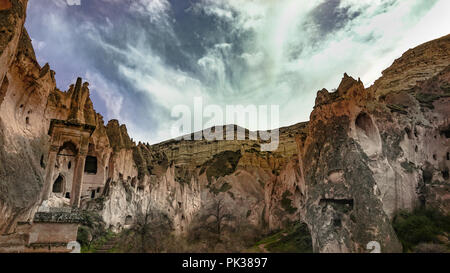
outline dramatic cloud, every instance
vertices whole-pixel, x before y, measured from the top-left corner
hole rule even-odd
[[[48,62],[57,73],[58,88],[65,90],[79,75],[89,81],[95,107],[107,119],[116,118],[127,125],[134,139],[154,143],[170,138],[170,129],[174,120],[171,116],[171,109],[178,104],[192,105],[194,96],[202,96],[204,103],[222,105],[233,104],[280,105],[280,125],[284,126],[307,120],[313,107],[316,91],[325,87],[330,90],[337,87],[344,72],[361,79],[368,86],[381,75],[381,71],[408,49],[424,42],[447,34],[450,17],[444,13],[450,9],[450,2],[446,0],[276,0],[82,0],[78,1],[60,0],[30,1],[27,25],[40,63]],[[258,124],[238,124],[255,129]]]

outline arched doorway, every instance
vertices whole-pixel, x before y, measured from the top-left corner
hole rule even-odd
[[[64,177],[61,175],[60,174],[53,184],[52,192],[55,193],[63,193],[65,189],[64,188]]]
[[[362,112],[357,117],[355,121],[356,135],[362,148],[367,155],[371,156],[381,152],[381,138],[372,118],[366,113]]]
[[[58,155],[69,156],[75,156],[78,154],[78,150],[76,145],[72,142],[71,141],[67,141],[61,146],[58,152]]]

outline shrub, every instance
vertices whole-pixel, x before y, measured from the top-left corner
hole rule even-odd
[[[434,209],[416,209],[412,212],[401,211],[394,217],[393,226],[398,237],[403,246],[405,252],[409,252],[413,251],[415,247],[422,243],[440,244],[438,236],[450,232],[450,216],[446,216]]]
[[[281,203],[282,208],[287,212],[287,213],[292,214],[296,212],[297,210],[297,208],[293,207],[292,204],[292,200],[289,198],[292,194],[287,190],[283,193]]]

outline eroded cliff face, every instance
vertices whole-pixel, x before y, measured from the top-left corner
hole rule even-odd
[[[401,251],[401,247],[390,224],[393,214],[401,209],[409,210],[422,205],[438,207],[448,214],[449,194],[448,168],[450,163],[448,155],[450,147],[448,135],[450,100],[449,94],[450,35],[408,51],[394,63],[372,87],[365,89],[362,83],[346,75],[335,93],[330,93],[326,90],[319,91],[309,125],[306,139],[298,141],[303,175],[300,182],[306,187],[304,218],[312,231],[314,250],[322,252],[363,252],[370,241],[379,241],[384,252]]]
[[[43,183],[40,159],[48,146],[44,125],[40,119],[43,115],[46,103],[46,93],[49,92],[49,87],[41,77],[34,58],[34,54],[29,37],[23,27],[25,20],[25,13],[27,1],[14,1],[3,1],[0,10],[0,110],[0,196],[0,233],[7,233],[12,232],[17,221],[26,220],[32,217],[34,207],[39,201],[39,193]]]
[[[187,230],[191,222],[207,203],[220,195],[227,200],[227,209],[240,219],[244,219],[263,229],[268,228],[273,229],[281,227],[289,221],[294,221],[300,218],[296,200],[296,177],[298,170],[295,136],[306,124],[300,124],[291,128],[282,128],[280,138],[280,150],[275,152],[260,152],[260,143],[256,141],[205,141],[177,141],[173,140],[152,146],[140,143],[134,147],[129,141],[129,137],[119,133],[121,129],[116,121],[108,123],[107,129],[120,145],[115,148],[117,158],[129,157],[130,149],[124,147],[132,147],[132,159],[124,162],[133,162],[136,173],[119,172],[118,176],[109,182],[102,203],[88,202],[87,209],[97,207],[101,212],[106,222],[112,227],[118,229],[126,225],[126,219],[136,215],[136,211],[146,207],[148,203],[167,214],[173,220],[175,229],[179,234]]]
[[[279,148],[272,152],[261,152],[262,141],[200,141],[172,140],[155,145],[134,143],[124,126],[114,119],[104,125],[103,117],[95,111],[89,96],[89,86],[80,79],[65,92],[56,89],[55,74],[48,65],[41,67],[36,61],[30,38],[23,27],[27,0],[0,0],[0,235],[15,234],[17,222],[32,222],[35,212],[44,200],[44,178],[50,146],[49,128],[51,119],[68,120],[95,126],[95,130],[89,139],[89,155],[97,158],[97,173],[86,177],[83,183],[82,208],[97,211],[109,227],[118,231],[131,223],[138,211],[150,206],[166,213],[173,221],[177,234],[185,232],[195,217],[209,201],[219,196],[226,199],[227,208],[239,219],[245,220],[262,229],[276,230],[291,221],[303,221],[309,225],[315,252],[365,252],[368,241],[379,241],[383,252],[402,251],[391,225],[392,216],[399,210],[423,205],[436,207],[448,214],[449,209],[450,125],[450,35],[420,46],[407,52],[391,66],[373,86],[365,88],[362,82],[345,75],[337,91],[332,94],[325,89],[318,92],[315,107],[308,122],[280,129]],[[57,158],[53,182],[60,175],[71,181],[71,159]],[[49,203],[54,206],[67,206],[69,200],[63,193],[50,195]]]

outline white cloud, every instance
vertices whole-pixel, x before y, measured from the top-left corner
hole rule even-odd
[[[133,11],[148,15],[151,17],[151,20],[160,20],[166,16],[167,11],[171,10],[170,9],[170,3],[166,0],[136,0],[138,1],[133,1],[130,6],[130,10]]]
[[[85,75],[85,79],[89,82],[90,86],[91,93],[93,92],[97,93],[99,97],[103,100],[105,104],[107,109],[106,118],[109,119],[117,119],[122,120],[121,114],[123,102],[123,97],[118,90],[115,89],[115,87],[108,84],[106,80],[98,73],[94,73],[88,70]]]
[[[341,0],[339,9],[358,16],[325,33],[317,23],[328,18],[312,18],[312,12],[326,1],[292,0],[201,0],[189,11],[198,16],[206,14],[229,26],[225,32],[214,29],[209,36],[200,37],[209,48],[202,48],[202,56],[198,56],[187,49],[183,52],[196,72],[185,71],[173,64],[169,64],[165,55],[153,44],[178,45],[186,41],[179,41],[174,29],[175,20],[172,16],[170,3],[166,0],[138,0],[129,5],[129,10],[147,18],[150,26],[158,29],[158,37],[139,26],[133,26],[135,40],[129,40],[119,46],[109,39],[103,39],[101,33],[114,34],[116,30],[111,16],[109,23],[100,26],[91,22],[82,22],[80,28],[97,45],[110,54],[122,80],[127,82],[155,106],[138,119],[145,120],[150,116],[159,123],[151,126],[157,129],[146,133],[129,114],[134,110],[123,107],[125,100],[118,91],[104,82],[100,71],[86,75],[94,79],[96,90],[104,101],[114,109],[108,115],[121,117],[121,122],[129,123],[130,135],[139,140],[163,141],[170,136],[171,119],[168,115],[171,108],[178,104],[191,105],[193,97],[201,95],[206,104],[217,104],[223,106],[227,104],[280,104],[281,127],[308,119],[314,103],[316,91],[324,87],[330,90],[337,87],[344,72],[361,79],[368,86],[381,75],[381,71],[386,68],[407,49],[447,34],[450,17],[446,13],[450,8],[450,0]],[[58,18],[50,16],[49,20],[54,33],[68,33],[68,26]],[[121,0],[101,0],[118,4]],[[192,34],[194,40],[196,31],[193,27]],[[67,50],[72,50],[69,42]]]

